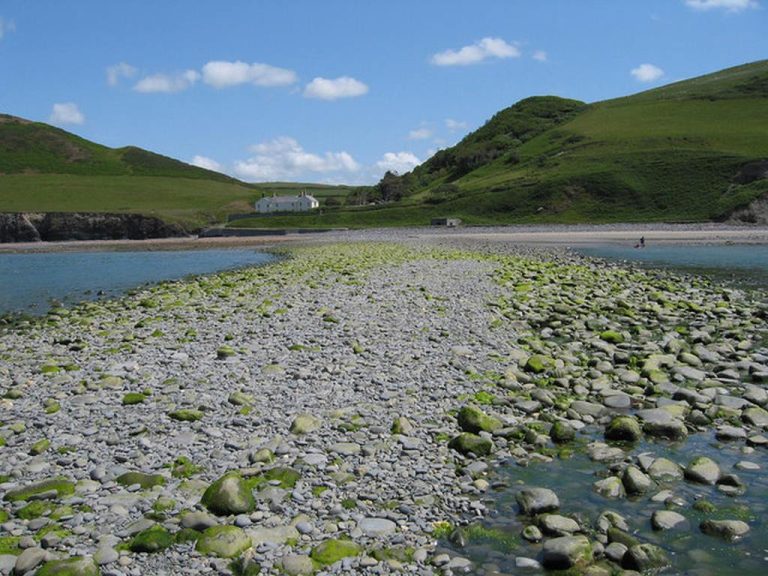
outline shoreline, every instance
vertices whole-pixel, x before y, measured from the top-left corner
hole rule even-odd
[[[0,253],[70,252],[75,251],[112,251],[191,250],[215,248],[261,248],[279,244],[294,243],[307,244],[330,241],[403,238],[446,239],[471,239],[520,245],[573,246],[616,244],[634,245],[642,235],[648,245],[716,245],[741,244],[768,245],[768,226],[752,226],[709,223],[693,224],[653,224],[550,225],[471,226],[448,229],[439,227],[362,229],[339,232],[325,232],[270,236],[201,238],[197,237],[136,240],[94,240],[0,244]]]

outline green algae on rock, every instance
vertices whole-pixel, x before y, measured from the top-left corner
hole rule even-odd
[[[174,420],[188,422],[192,422],[197,421],[203,418],[203,412],[197,409],[182,409],[174,411],[168,413],[169,417]]]
[[[66,478],[62,477],[55,478],[41,481],[20,488],[9,490],[4,497],[5,501],[13,502],[25,500],[48,493],[55,493],[54,495],[59,498],[72,495],[75,491],[75,484]]]
[[[458,423],[463,431],[476,434],[482,431],[488,432],[492,432],[503,427],[503,423],[497,418],[488,415],[476,406],[470,405],[466,405],[460,409],[457,417]]]
[[[362,547],[354,542],[347,540],[333,539],[329,539],[312,548],[310,555],[311,559],[323,566],[329,566],[345,558],[357,556],[362,553]]]
[[[451,448],[464,455],[474,454],[476,456],[485,456],[490,454],[493,450],[493,444],[491,440],[475,434],[464,432],[453,438],[448,445]]]
[[[217,556],[223,558],[233,558],[238,556],[251,547],[252,543],[250,538],[240,527],[229,525],[208,527],[199,537],[196,544],[195,549],[202,554],[210,556]]]
[[[140,532],[134,536],[128,544],[128,548],[133,552],[146,553],[152,553],[159,552],[173,545],[174,543],[174,537],[169,533],[167,529],[160,525],[154,525],[147,529]]]
[[[55,560],[47,562],[35,572],[35,576],[100,576],[100,570],[91,557],[74,557],[69,559],[59,560]]]
[[[213,482],[203,494],[201,502],[209,510],[215,514],[224,516],[232,514],[251,513],[255,507],[255,501],[246,481],[236,472],[230,472]]]
[[[164,485],[166,481],[165,477],[159,474],[149,474],[133,471],[135,472],[127,472],[117,477],[116,482],[123,486],[139,485],[144,490],[148,490],[156,486],[160,486]]]

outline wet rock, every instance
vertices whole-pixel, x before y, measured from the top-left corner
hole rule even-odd
[[[661,531],[684,527],[687,523],[687,519],[682,515],[674,511],[668,510],[657,510],[652,514],[651,523],[654,530]]]
[[[536,515],[541,513],[554,511],[558,509],[560,505],[557,495],[551,489],[536,487],[524,488],[517,493],[516,500],[520,509],[520,513],[526,515]]]
[[[611,420],[605,430],[605,438],[609,440],[634,442],[639,440],[642,436],[641,428],[636,419],[630,416],[617,416]]]
[[[580,535],[574,536],[566,536],[555,538],[545,541],[543,548],[543,567],[550,569],[567,569],[580,566],[585,566],[592,561],[592,547],[587,537]]]
[[[617,499],[625,497],[626,493],[621,480],[617,476],[612,476],[602,480],[596,481],[593,485],[593,487],[597,493],[606,498]]]
[[[575,430],[568,423],[561,421],[556,421],[553,425],[550,431],[550,436],[553,442],[558,443],[558,444],[571,442],[575,437]]]
[[[650,490],[653,487],[654,483],[650,476],[647,475],[635,466],[629,465],[624,471],[622,475],[622,482],[627,493],[631,495],[636,495],[643,494]]]
[[[638,415],[643,421],[643,430],[648,436],[677,440],[685,439],[687,436],[687,430],[683,421],[671,415],[669,411],[659,408],[638,411]]]
[[[745,535],[750,531],[749,525],[742,521],[736,520],[706,520],[700,523],[700,530],[706,534],[719,537],[731,541],[736,540]]]
[[[580,531],[580,525],[574,520],[567,517],[555,514],[545,514],[539,518],[539,525],[544,532],[549,535],[560,536],[572,535],[574,533]]]
[[[641,572],[662,568],[669,565],[669,561],[664,552],[660,547],[648,543],[644,544],[638,544],[630,547],[623,558],[622,563],[623,567]]]
[[[690,462],[684,471],[685,478],[693,482],[705,484],[714,485],[719,478],[721,473],[718,464],[713,460],[705,456],[699,456]]]
[[[648,469],[648,473],[653,480],[660,481],[668,481],[682,479],[683,477],[683,470],[679,465],[666,458],[661,457],[653,460],[653,462]]]

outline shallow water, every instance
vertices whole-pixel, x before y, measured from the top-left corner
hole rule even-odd
[[[176,251],[82,252],[62,253],[0,254],[0,314],[17,313],[40,314],[46,312],[53,303],[69,304],[101,297],[113,297],[140,285],[247,266],[262,265],[275,260],[275,256],[248,249],[215,249],[211,250]]]
[[[650,519],[653,511],[668,508],[664,503],[650,501],[656,490],[639,497],[611,500],[592,491],[592,483],[608,475],[609,464],[592,462],[582,450],[576,450],[571,458],[521,467],[512,462],[497,469],[490,481],[504,483],[508,486],[490,494],[486,502],[491,514],[483,525],[500,528],[511,536],[518,537],[523,528],[525,518],[517,516],[515,496],[521,485],[547,487],[558,493],[561,506],[558,514],[577,517],[590,534],[600,513],[612,509],[626,517],[632,535],[640,541],[656,544],[665,550],[673,566],[663,573],[708,576],[733,574],[761,576],[768,573],[768,478],[765,473],[768,466],[768,451],[757,448],[750,454],[742,453],[743,442],[720,442],[714,438],[714,431],[691,435],[684,443],[644,442],[625,448],[627,457],[649,452],[668,458],[684,466],[697,456],[706,455],[718,462],[723,473],[736,473],[747,486],[746,494],[739,496],[726,496],[715,487],[680,480],[659,485],[658,489],[670,489],[688,503],[682,508],[671,508],[688,518],[689,527],[656,533],[651,526]],[[541,559],[541,545],[528,543],[520,537],[514,550],[501,550],[488,543],[472,544],[454,551],[475,561],[480,568],[476,573],[483,574],[498,570],[508,574],[544,573],[543,570],[521,570],[515,567],[515,556]],[[698,527],[701,520],[708,519],[742,519],[750,525],[751,531],[744,539],[731,543],[701,533]],[[717,506],[718,511],[711,514],[701,513],[690,508],[694,501],[703,497]],[[742,459],[756,463],[762,468],[756,471],[738,470],[733,466]],[[602,439],[596,430],[585,430],[577,436],[583,442]]]
[[[587,256],[637,263],[643,266],[669,268],[694,273],[700,273],[722,280],[759,287],[768,287],[768,245],[753,245],[736,244],[726,245],[648,245],[644,248],[636,248],[632,246],[600,245],[581,247],[574,249],[577,253]]]

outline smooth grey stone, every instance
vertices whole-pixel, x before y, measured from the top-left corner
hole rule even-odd
[[[523,488],[516,496],[516,500],[520,508],[521,513],[527,515],[534,515],[545,512],[550,512],[558,509],[560,504],[557,495],[551,489],[537,487]]]
[[[387,519],[370,517],[362,519],[358,524],[358,526],[366,536],[383,537],[392,534],[396,531],[397,525],[392,521]]]
[[[687,524],[687,519],[682,515],[674,511],[668,510],[657,510],[652,514],[651,523],[654,530],[668,530],[676,528],[681,528]]]

